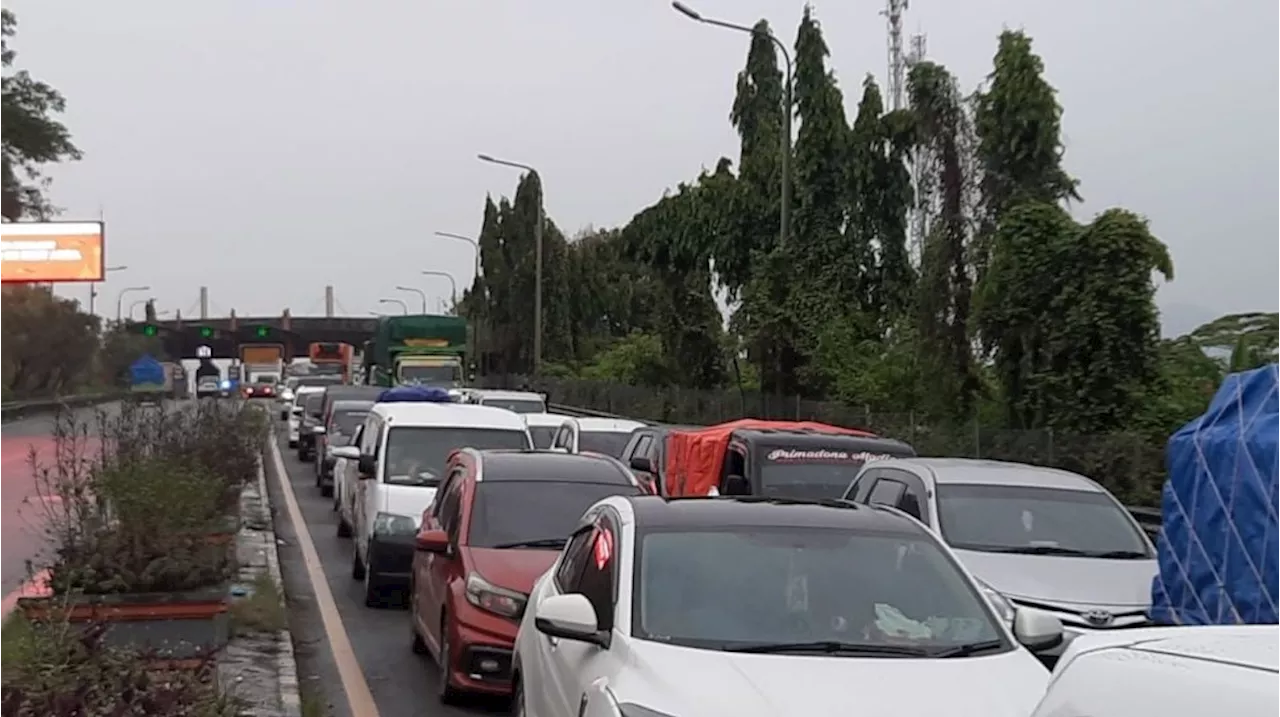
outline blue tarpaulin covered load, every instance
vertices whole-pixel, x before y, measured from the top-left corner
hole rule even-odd
[[[131,391],[156,391],[165,389],[166,379],[166,368],[151,355],[144,355],[133,363],[130,367]]]
[[[1152,619],[1159,624],[1277,624],[1277,585],[1280,572],[1277,531],[1278,491],[1278,366],[1274,365],[1228,376],[1206,412],[1174,434],[1167,445],[1168,473],[1162,496],[1163,527],[1158,546],[1159,573],[1152,586]]]
[[[448,403],[455,402],[455,397],[447,389],[417,385],[406,385],[385,389],[379,395],[376,402],[383,403],[399,402],[416,403]]]

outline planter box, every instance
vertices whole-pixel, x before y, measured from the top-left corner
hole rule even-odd
[[[153,653],[154,658],[177,665],[199,660],[221,650],[230,638],[229,592],[227,584],[215,587],[176,593],[160,593],[31,597],[18,598],[17,606],[27,618],[36,621],[63,617],[73,624],[106,623],[108,627],[104,638],[107,644]]]

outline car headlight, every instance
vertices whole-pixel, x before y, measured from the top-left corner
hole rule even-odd
[[[514,619],[520,618],[523,613],[527,600],[527,596],[521,593],[505,589],[491,584],[475,573],[470,573],[467,578],[465,586],[466,599],[475,607],[498,615]]]
[[[373,531],[375,535],[411,535],[417,532],[419,519],[411,516],[400,515],[380,512],[375,517]]]
[[[980,590],[988,602],[997,613],[1000,619],[1006,623],[1011,625],[1013,623],[1016,609],[1011,601],[992,587],[979,579],[977,583]]]

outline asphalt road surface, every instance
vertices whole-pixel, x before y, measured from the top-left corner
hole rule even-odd
[[[5,423],[0,431],[0,593],[5,596],[5,609],[11,607],[10,595],[16,598],[16,591],[28,578],[27,561],[40,561],[49,557],[52,547],[48,539],[46,518],[49,505],[49,490],[41,486],[37,478],[38,466],[48,466],[53,462],[55,448],[53,415],[45,414]],[[72,415],[74,421],[87,428],[90,437],[97,433],[97,413],[99,409],[111,416],[119,412],[119,404],[106,404],[101,406],[76,409]],[[36,454],[36,466],[31,463],[32,450]]]
[[[408,611],[402,607],[375,609],[364,606],[361,583],[351,578],[353,541],[336,537],[336,515],[332,510],[332,498],[321,497],[314,481],[313,465],[297,461],[296,451],[289,451],[281,429],[276,436],[285,471],[323,569],[323,576],[335,602],[347,640],[350,646],[376,705],[378,717],[449,717],[461,715],[507,715],[508,701],[479,700],[462,708],[441,706],[436,695],[438,671],[431,657],[412,654]],[[331,715],[347,717],[375,717],[370,715],[352,715],[333,651],[334,636],[326,632],[301,550],[297,530],[290,520],[272,458],[266,461],[282,569],[304,698],[325,703]]]

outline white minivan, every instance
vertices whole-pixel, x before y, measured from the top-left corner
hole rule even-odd
[[[1056,666],[1048,688],[1033,717],[1275,717],[1280,699],[1279,627],[1275,625],[1141,627],[1116,633],[1082,635],[1070,643]]]
[[[505,409],[458,403],[375,403],[348,445],[333,449],[334,458],[344,459],[346,475],[340,478],[345,501],[349,501],[350,532],[354,542],[352,578],[364,581],[366,606],[382,607],[384,588],[398,588],[408,583],[421,516],[432,502],[451,454],[459,448],[532,450],[528,428],[520,415]]]

